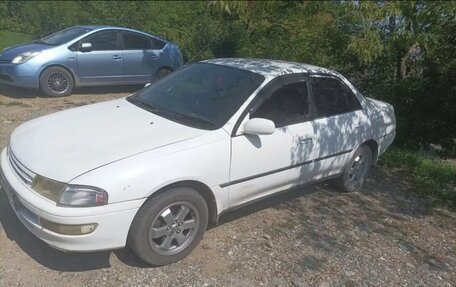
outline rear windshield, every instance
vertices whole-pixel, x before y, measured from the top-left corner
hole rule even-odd
[[[178,122],[200,128],[209,129],[216,129],[222,127],[233,115],[247,99],[261,84],[264,80],[264,76],[251,72],[226,66],[206,63],[196,63],[181,68],[129,98],[130,101],[147,110],[164,116]]]
[[[38,42],[50,45],[56,46],[61,45],[70,41],[78,37],[83,35],[88,32],[92,30],[93,29],[88,28],[78,27],[72,27],[57,32],[43,38],[42,38],[36,42]]]

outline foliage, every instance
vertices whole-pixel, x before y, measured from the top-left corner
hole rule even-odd
[[[435,203],[447,205],[452,208],[456,208],[456,167],[447,163],[413,151],[392,148],[380,157],[379,163],[381,166],[390,167],[404,168],[408,170],[412,176],[414,191],[419,194],[430,197]]]
[[[456,98],[455,91],[456,67],[455,63],[456,55],[456,4],[452,2],[399,1],[395,2],[375,1],[315,2],[243,2],[213,1],[212,6],[217,7],[231,18],[237,15],[233,23],[242,23],[247,32],[238,53],[243,56],[248,56],[284,59],[311,63],[336,69],[348,76],[366,95],[390,102],[395,106],[398,120],[397,144],[413,148],[426,147],[431,143],[442,145],[447,155],[456,154]]]
[[[19,43],[25,42],[30,40],[30,37],[27,35],[22,33],[5,31],[0,31],[0,40],[1,38],[0,45],[0,51],[5,48],[13,45]]]
[[[396,144],[411,148],[428,147],[430,143],[442,145],[445,154],[456,155],[456,20],[456,3],[449,1],[419,1],[214,1],[206,2],[194,1],[158,2],[89,1],[0,1],[0,30],[26,33],[36,38],[76,24],[108,24],[131,27],[160,35],[175,42],[181,47],[186,61],[217,57],[247,57],[270,58],[309,63],[336,69],[353,81],[365,95],[392,103],[395,108],[398,126]],[[2,36],[0,43],[5,41]]]

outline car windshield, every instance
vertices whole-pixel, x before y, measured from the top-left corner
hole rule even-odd
[[[38,40],[37,42],[55,46],[61,45],[86,33],[92,30],[93,29],[88,28],[78,27],[71,27],[57,32],[45,37]]]
[[[129,101],[145,109],[175,121],[198,128],[213,130],[222,127],[247,99],[261,84],[264,80],[264,76],[251,72],[226,66],[206,63],[197,63],[185,66],[128,98]]]

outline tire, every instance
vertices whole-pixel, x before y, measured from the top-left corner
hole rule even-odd
[[[344,170],[341,176],[334,180],[335,185],[342,191],[347,192],[352,192],[361,190],[363,184],[367,176],[372,165],[372,152],[370,148],[366,145],[362,145],[357,149],[352,158]]]
[[[205,199],[194,189],[183,187],[168,190],[150,198],[146,202],[139,210],[134,219],[128,235],[128,244],[135,254],[146,263],[155,266],[159,266],[173,263],[183,259],[197,246],[206,230],[208,222],[208,208]]]
[[[157,81],[163,78],[172,72],[173,71],[167,68],[162,68],[160,69],[159,69],[155,76],[155,79],[153,80]]]
[[[67,96],[71,94],[74,88],[74,80],[70,72],[62,67],[55,66],[47,68],[41,73],[39,81],[40,85],[40,90],[46,95],[52,97],[56,97]]]

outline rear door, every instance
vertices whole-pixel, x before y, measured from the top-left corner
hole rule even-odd
[[[362,111],[361,105],[356,97],[346,85],[340,79],[330,76],[315,75],[311,77],[311,83],[312,99],[315,111],[315,118],[312,122],[317,149],[315,151],[317,156],[311,172],[312,176],[317,178],[340,173],[345,164],[350,158],[350,152],[361,144],[362,137],[362,132],[364,131],[366,118]]]
[[[78,42],[79,48],[75,51],[80,79],[82,84],[103,84],[118,83],[122,81],[122,52],[120,38],[120,33],[116,30],[104,30],[90,35]],[[92,43],[92,50],[87,52],[80,51],[82,43]]]
[[[123,49],[123,75],[125,81],[133,83],[143,83],[150,82],[154,77],[159,65],[160,55],[160,51],[165,45],[165,43],[143,34],[127,31],[122,31],[124,51]]]

